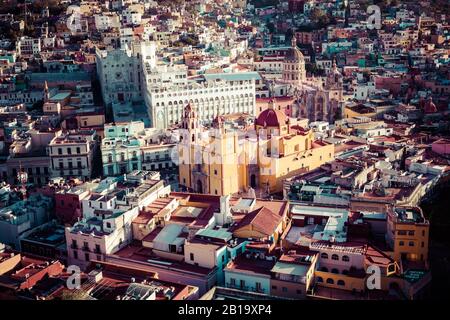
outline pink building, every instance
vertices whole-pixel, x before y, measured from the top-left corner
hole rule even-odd
[[[79,187],[75,187],[68,189],[63,189],[56,192],[54,197],[55,199],[55,212],[56,216],[61,223],[73,225],[78,219],[82,217],[81,202],[85,198],[90,194],[89,190]]]
[[[449,156],[450,154],[450,139],[446,139],[442,138],[432,143],[432,151],[441,155],[445,156]]]

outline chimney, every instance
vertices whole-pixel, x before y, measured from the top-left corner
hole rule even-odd
[[[223,226],[223,225],[231,222],[231,210],[229,201],[230,199],[230,195],[220,196],[220,211],[219,213],[215,213],[215,219],[217,224],[221,226]]]

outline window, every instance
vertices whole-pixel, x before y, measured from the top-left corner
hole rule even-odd
[[[75,249],[73,252],[74,259],[78,259],[78,253]]]
[[[404,246],[404,241],[399,241],[399,246]]]
[[[424,242],[421,242],[421,246],[423,249],[424,246]]]
[[[107,227],[107,228],[111,228],[111,223],[109,222],[106,223]]]
[[[344,255],[342,258],[342,262],[343,261],[347,262],[351,260],[350,259],[348,256]]]
[[[321,277],[317,277],[317,282],[319,283],[323,283],[323,278]]]
[[[101,245],[97,244],[95,246],[95,251],[96,253],[100,253],[101,251],[100,250],[100,246]]]
[[[331,273],[338,274],[339,274],[339,270],[335,268],[334,267],[331,271]]]
[[[90,258],[89,253],[85,253],[85,261],[90,261]]]
[[[193,261],[194,261],[194,254],[192,253],[190,253],[190,260]]]
[[[308,220],[308,225],[310,225],[314,224],[314,218],[313,217],[309,217]]]
[[[326,281],[327,284],[334,284],[334,280],[332,278],[328,278]]]
[[[321,256],[322,259],[328,259],[328,254],[326,253],[322,253]]]
[[[62,148],[58,148],[58,154],[61,155],[62,153]]]
[[[342,280],[338,280],[337,283],[337,285],[341,286],[345,286],[345,282]]]
[[[77,241],[76,240],[72,240],[72,248],[77,248]]]
[[[72,152],[71,148],[67,148],[67,152],[69,155],[73,153]]]
[[[286,293],[287,291],[288,293],[288,291],[287,287],[282,287],[282,291]]]
[[[321,270],[323,272],[328,272],[328,268],[326,267],[321,267],[320,271]]]
[[[234,287],[236,284],[236,279],[232,278],[230,278],[230,285]]]
[[[412,247],[414,246],[414,242],[413,241],[409,241],[409,246]]]
[[[262,292],[262,290],[263,292],[262,287],[260,282],[256,282],[256,291],[258,292]]]
[[[245,280],[240,280],[240,287],[243,288],[245,287]]]
[[[332,260],[339,260],[339,256],[337,254],[333,254],[332,256]]]

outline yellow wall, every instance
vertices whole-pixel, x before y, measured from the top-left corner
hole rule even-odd
[[[298,174],[307,170],[312,170],[320,166],[325,163],[334,159],[334,146],[330,144],[320,147],[295,153],[279,158],[275,158],[263,157],[262,160],[265,164],[267,160],[270,162],[270,166],[265,166],[271,169],[270,173],[260,175],[260,186],[262,187],[269,181],[270,192],[278,192],[282,190],[283,180],[290,177]]]
[[[344,117],[346,118],[363,117],[367,117],[372,118],[376,117],[376,113],[372,112],[373,113],[359,113],[354,111],[347,107],[344,107]]]
[[[429,224],[408,224],[396,223],[395,226],[394,249],[393,256],[394,260],[400,261],[402,253],[407,253],[407,259],[413,261],[427,261],[428,257],[428,248]],[[406,235],[399,235],[397,231],[406,231]],[[413,231],[415,235],[409,235],[409,231]],[[414,243],[414,246],[410,246],[409,243],[410,242]],[[404,242],[401,247],[400,242]]]
[[[220,134],[220,139],[212,138],[209,142],[209,148],[205,145],[199,146],[193,144],[184,147],[179,146],[185,150],[180,151],[180,159],[185,159],[186,164],[180,163],[179,170],[180,184],[196,190],[198,180],[201,179],[203,187],[205,193],[224,195],[236,193],[240,191],[246,191],[250,184],[249,170],[250,158],[258,159],[256,163],[260,170],[259,175],[259,187],[267,191],[267,183],[269,183],[270,192],[278,192],[282,190],[282,180],[305,171],[314,169],[325,163],[334,159],[334,146],[330,144],[321,146],[313,145],[313,131],[304,134],[292,135],[285,134],[281,136],[267,140],[259,139],[257,148],[252,141],[246,140],[243,145],[239,145],[237,133],[233,132]],[[194,154],[200,151],[205,162],[202,168],[203,175],[199,176],[191,173],[196,170]],[[187,152],[191,154],[184,155],[183,152]]]
[[[315,274],[315,281],[316,285],[325,287],[341,289],[351,291],[354,289],[358,291],[365,290],[365,278],[361,278],[351,277],[346,275],[340,274],[335,274],[330,272],[316,271]],[[329,284],[325,282],[330,278],[334,280],[334,284]],[[337,285],[338,280],[343,280],[346,285]],[[324,280],[320,284],[317,280],[319,276]]]

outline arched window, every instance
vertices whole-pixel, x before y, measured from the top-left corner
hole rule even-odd
[[[333,254],[332,256],[332,260],[339,260],[339,256],[337,254]]]
[[[326,253],[322,253],[321,256],[322,259],[328,259],[328,254]]]
[[[338,280],[337,283],[337,285],[341,286],[345,286],[345,282],[342,280]]]
[[[349,271],[348,270],[344,270],[343,269],[342,274],[347,275]]]
[[[335,268],[334,268],[330,271],[335,274],[339,274],[339,270]]]
[[[344,255],[342,258],[342,262],[343,261],[347,262],[351,260],[350,259],[348,256]]]
[[[327,284],[334,284],[334,280],[332,278],[328,278],[326,281]]]
[[[322,283],[323,283],[323,278],[321,277],[317,277],[317,282]]]
[[[324,272],[328,272],[328,269],[325,267],[321,267],[321,269],[320,270]]]

